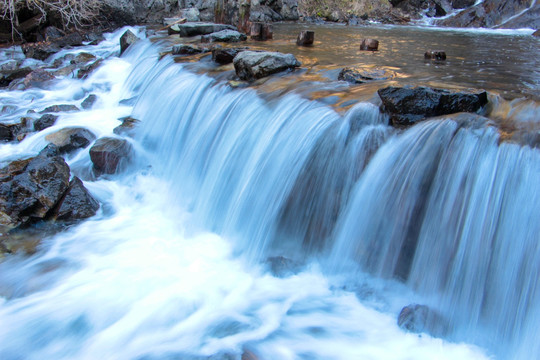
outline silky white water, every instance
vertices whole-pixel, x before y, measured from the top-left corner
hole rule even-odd
[[[90,192],[102,203],[98,215],[44,240],[36,255],[9,255],[0,265],[0,359],[239,359],[247,350],[260,359],[439,359],[530,358],[539,314],[534,273],[539,261],[535,244],[539,231],[534,219],[538,209],[538,150],[512,145],[497,145],[494,131],[450,120],[421,124],[403,133],[392,130],[374,104],[360,103],[343,116],[323,104],[291,94],[267,101],[252,89],[232,89],[205,76],[192,74],[166,56],[159,61],[160,45],[144,40],[117,59],[119,30],[99,46],[86,48],[107,58],[101,67],[86,80],[64,79],[47,90],[0,91],[0,99],[20,109],[5,118],[8,122],[27,111],[61,103],[79,104],[91,92],[99,97],[93,109],[61,115],[55,126],[25,138],[21,143],[0,145],[1,162],[36,154],[46,145],[45,136],[65,126],[81,125],[100,136],[110,136],[120,117],[131,115],[142,121],[132,142],[136,150],[136,162],[125,173],[96,179],[91,176],[88,148],[67,159],[73,174],[81,176]],[[411,303],[426,303],[450,317],[453,331],[440,338],[404,332],[395,324],[400,308]],[[450,275],[439,267],[449,246],[464,247],[475,240],[492,241],[496,251],[481,256],[482,243],[470,245],[479,252],[464,251],[459,260],[473,270],[455,266]],[[266,260],[270,256],[284,256],[301,264],[281,278],[273,275]],[[488,307],[479,306],[472,295],[499,282]],[[417,239],[408,258],[400,260],[400,247],[412,238]],[[484,340],[495,333],[510,354]],[[135,105],[119,105],[120,100],[136,97]],[[508,239],[523,242],[524,249],[510,245]],[[434,253],[428,240],[440,239]],[[526,256],[517,275],[515,262]],[[474,277],[461,281],[459,273]],[[477,266],[484,279],[476,280]],[[397,274],[404,282],[390,279]]]

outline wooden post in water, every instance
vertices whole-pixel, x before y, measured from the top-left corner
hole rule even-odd
[[[271,24],[265,23],[255,22],[251,24],[250,29],[250,35],[251,39],[261,41],[269,40],[273,38],[273,28]]]
[[[297,45],[302,46],[312,45],[314,42],[314,31],[306,30],[302,30],[298,36],[296,43]]]
[[[378,40],[372,39],[363,39],[360,46],[360,50],[365,51],[376,51],[378,50],[379,42]]]

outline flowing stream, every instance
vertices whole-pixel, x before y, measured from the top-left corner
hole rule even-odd
[[[97,216],[42,240],[36,253],[7,255],[0,264],[0,359],[194,359],[529,359],[540,357],[540,281],[537,276],[540,269],[540,153],[537,147],[540,118],[538,110],[538,57],[514,66],[518,74],[480,75],[480,84],[487,84],[492,104],[487,114],[494,120],[460,114],[421,123],[406,130],[394,130],[379,111],[373,85],[361,90],[333,80],[338,65],[359,65],[314,54],[298,55],[312,67],[272,78],[246,88],[230,87],[231,67],[216,68],[207,57],[198,62],[177,62],[169,55],[162,56],[173,40],[164,36],[140,41],[118,58],[120,29],[98,45],[75,50],[89,51],[106,60],[84,81],[67,77],[48,88],[0,92],[0,101],[14,110],[2,114],[2,122],[14,122],[29,110],[38,111],[52,104],[79,104],[90,92],[99,98],[91,109],[62,115],[53,127],[28,136],[20,143],[0,144],[1,163],[36,154],[47,144],[45,136],[66,126],[81,125],[100,136],[112,136],[119,118],[130,115],[141,121],[131,142],[137,152],[134,163],[122,174],[94,178],[88,148],[66,158],[73,174],[79,176],[102,205]],[[376,65],[401,75],[387,80],[387,85],[405,81],[437,83],[429,74],[445,72],[451,87],[466,78],[465,86],[476,86],[470,76],[482,66],[462,60],[464,66],[425,64],[423,71],[415,69],[413,57],[405,57],[400,68],[390,66],[392,55],[382,51]],[[408,45],[421,31],[431,34],[418,48],[427,47],[434,37],[473,40],[483,52],[482,39],[504,39],[515,46],[534,47],[522,34],[448,34],[438,31],[384,27],[363,29]],[[397,317],[403,306],[424,303],[437,314],[421,335],[398,328]],[[321,41],[349,31],[351,40],[359,36],[355,31],[333,27],[321,28]],[[509,142],[501,142],[500,125],[511,127],[518,135]],[[286,24],[276,28],[276,34],[289,34],[303,26]],[[264,44],[249,44],[263,48],[289,47],[283,39]],[[516,54],[510,51],[500,65],[512,64]],[[328,46],[327,53],[353,52],[344,44],[340,51]],[[144,29],[132,29],[144,38]],[[502,88],[511,99],[501,98]]]

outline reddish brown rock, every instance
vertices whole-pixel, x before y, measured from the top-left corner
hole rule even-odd
[[[297,45],[301,46],[305,46],[312,45],[314,42],[314,31],[306,30],[302,30],[304,31],[301,31],[297,38],[296,43]]]
[[[250,35],[251,39],[255,40],[260,41],[270,40],[273,39],[273,28],[271,24],[258,22],[255,22],[251,24],[250,29]]]
[[[133,150],[131,144],[123,139],[105,137],[97,140],[90,150],[90,157],[93,163],[94,169],[97,174],[114,174],[122,170],[130,162]]]
[[[360,46],[360,50],[365,51],[376,51],[378,50],[379,42],[378,40],[372,39],[363,39]]]

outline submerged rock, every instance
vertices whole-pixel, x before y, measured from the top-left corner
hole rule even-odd
[[[121,120],[122,124],[118,126],[113,129],[113,133],[118,135],[122,135],[133,136],[135,132],[135,129],[137,125],[140,121],[132,117],[126,117],[118,119]]]
[[[60,153],[69,153],[79,149],[87,147],[90,143],[96,139],[96,136],[86,128],[78,127],[66,127],[54,133],[50,134],[45,137],[46,140],[57,147]]]
[[[429,51],[425,52],[424,57],[425,59],[432,60],[440,60],[438,61],[446,60],[446,55],[445,51],[439,50],[432,50],[434,51]]]
[[[338,80],[346,81],[355,84],[359,84],[364,83],[370,81],[381,80],[385,80],[394,77],[394,75],[392,72],[382,69],[374,69],[352,68],[348,67],[342,69],[338,75]]]
[[[202,36],[201,42],[205,43],[216,42],[238,42],[247,40],[247,36],[235,30],[226,29],[221,31]]]
[[[39,113],[50,113],[69,112],[73,112],[80,111],[80,110],[77,106],[69,104],[62,104],[58,105],[53,105],[46,108]]]
[[[82,182],[78,177],[74,177],[70,182],[68,188],[58,203],[54,211],[54,219],[61,220],[70,221],[88,218],[89,217],[94,216],[99,208],[99,204],[92,196],[84,186]]]
[[[279,277],[284,277],[289,276],[295,274],[299,272],[301,268],[301,263],[287,258],[282,256],[276,256],[274,257],[270,257],[265,261],[269,267],[269,269],[274,276]]]
[[[93,94],[91,94],[81,103],[81,107],[86,110],[92,108],[94,104],[97,100],[97,95]]]
[[[8,228],[13,228],[26,223],[34,219],[43,219],[60,199],[68,187],[69,183],[70,171],[68,166],[62,158],[58,156],[49,157],[45,156],[38,156],[30,159],[11,162],[7,167],[0,169],[0,224]]]
[[[233,61],[236,72],[240,79],[245,80],[253,80],[265,77],[269,75],[298,67],[302,64],[291,54],[285,54],[277,52],[265,52],[243,51],[236,56]]]
[[[363,39],[360,46],[360,50],[365,51],[376,51],[378,50],[379,42],[378,40],[372,39]]]
[[[105,137],[97,140],[90,150],[90,157],[93,163],[94,169],[97,174],[114,174],[122,170],[126,166],[128,165],[131,160],[133,150],[130,143],[123,139]]]
[[[174,45],[172,49],[172,54],[175,55],[192,55],[199,54],[205,52],[209,52],[210,50],[206,48],[202,48],[195,46],[187,44],[177,44],[179,45]]]
[[[40,68],[33,71],[26,76],[24,80],[24,84],[25,88],[34,87],[40,87],[46,85],[50,81],[55,79],[55,76],[49,72],[41,68]]]
[[[99,67],[103,61],[104,60],[100,59],[92,63],[86,65],[80,68],[77,74],[77,78],[81,79],[86,77]]]
[[[453,91],[448,90],[423,87],[405,87],[401,88],[397,87],[386,87],[388,88],[379,89],[378,93],[383,103],[383,110],[390,114],[391,123],[396,126],[404,126],[411,125],[428,117],[443,115],[461,112],[476,112],[488,103],[486,90],[475,90]]]
[[[403,308],[398,316],[397,324],[401,328],[407,331],[415,333],[421,333],[425,332],[434,336],[442,336],[447,330],[448,326],[447,322],[439,313],[425,305],[411,304]]]

